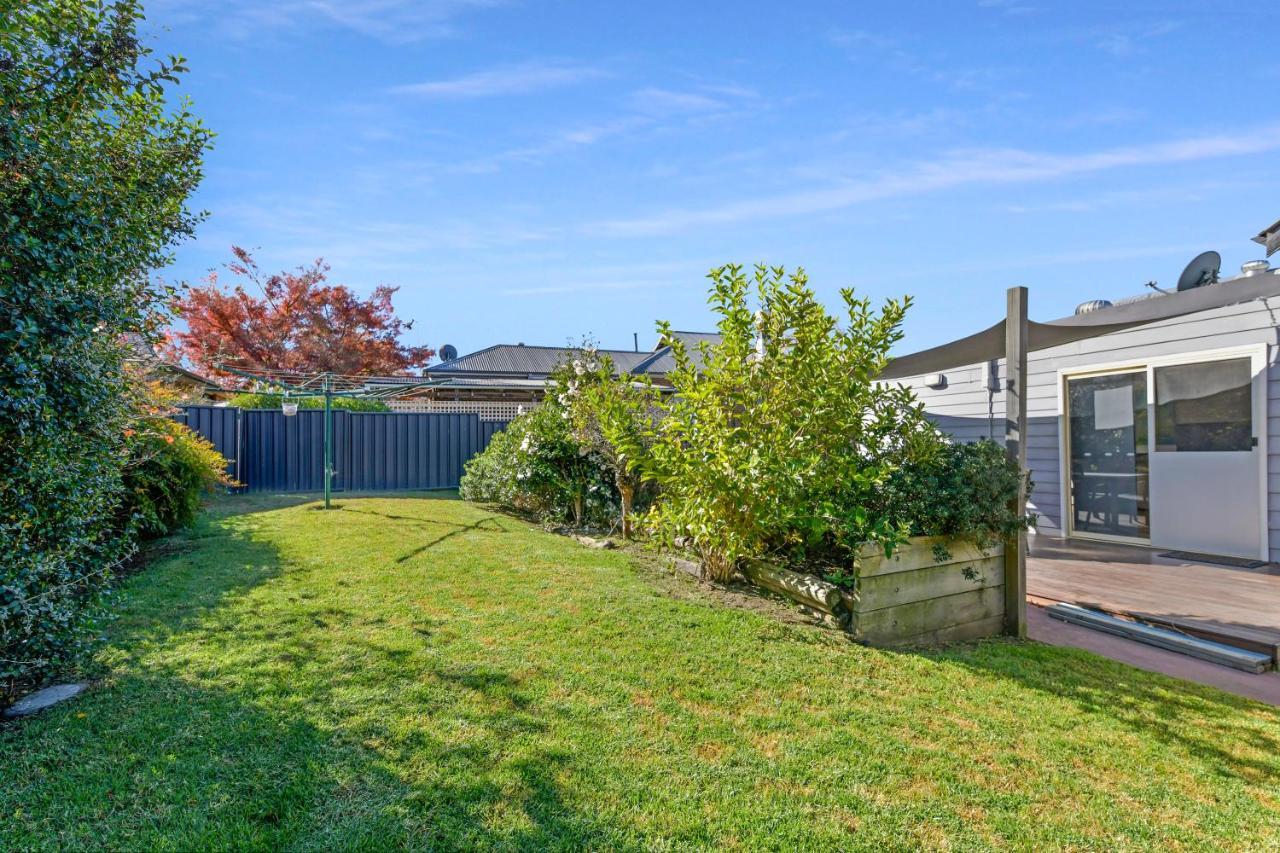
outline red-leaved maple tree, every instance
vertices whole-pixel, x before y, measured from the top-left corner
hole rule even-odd
[[[401,344],[401,335],[412,328],[412,321],[398,319],[391,304],[396,287],[378,286],[368,299],[362,299],[345,286],[327,284],[328,265],[321,260],[299,270],[264,276],[249,251],[233,245],[234,260],[226,268],[239,279],[229,291],[221,287],[216,273],[211,273],[204,285],[187,290],[174,304],[175,311],[185,322],[186,328],[170,330],[168,356],[187,361],[202,372],[238,385],[237,377],[219,368],[225,364],[245,371],[281,370],[304,374],[328,372],[352,375],[401,375],[426,364],[435,353],[430,347]]]

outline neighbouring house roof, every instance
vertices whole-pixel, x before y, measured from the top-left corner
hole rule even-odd
[[[521,344],[499,344],[460,357],[451,361],[428,367],[426,373],[432,377],[462,374],[494,374],[531,377],[547,376],[561,363],[582,351],[567,347],[533,346]],[[609,355],[620,372],[629,372],[648,359],[653,353],[617,350],[599,350],[603,354]]]
[[[180,364],[162,358],[148,341],[138,334],[126,335],[125,342],[131,353],[128,357],[129,361],[141,365],[154,374],[165,374],[197,386],[208,392],[216,392],[224,390],[219,383],[185,367]]]
[[[218,391],[225,390],[217,382],[177,364],[166,361],[158,361],[152,369],[163,372],[167,372],[188,379],[194,384],[201,385],[212,391]]]
[[[565,346],[543,346],[519,344],[497,344],[427,368],[421,377],[370,377],[366,380],[370,386],[424,386],[412,392],[429,394],[439,391],[463,391],[474,394],[510,392],[535,398],[545,389],[550,375],[559,364],[582,353],[582,349]],[[618,350],[597,350],[609,356],[619,373],[660,379],[675,366],[670,347],[661,343],[650,351]],[[720,336],[714,333],[677,331],[671,334],[684,342],[695,364],[700,363],[699,343],[718,343]]]
[[[521,344],[498,344],[457,358],[451,361],[427,367],[425,374],[432,379],[445,379],[453,377],[479,377],[484,376],[535,379],[545,379],[560,363],[581,353],[580,349],[562,346],[533,346]],[[610,357],[619,373],[660,377],[675,367],[669,346],[660,345],[651,351],[641,352],[630,350],[598,350]],[[713,333],[679,331],[671,334],[684,342],[691,356],[698,361],[699,344],[703,342],[714,343],[719,341],[720,335]]]

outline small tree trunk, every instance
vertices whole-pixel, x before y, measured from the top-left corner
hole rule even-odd
[[[632,534],[632,510],[635,488],[631,482],[619,477],[617,485],[620,494],[621,512],[621,534],[624,539],[630,539]]]
[[[582,527],[584,512],[584,500],[582,494],[579,492],[574,494],[573,502],[574,522],[574,526],[579,528]]]

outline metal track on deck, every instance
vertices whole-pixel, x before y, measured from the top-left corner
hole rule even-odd
[[[1060,620],[1090,628],[1251,673],[1262,673],[1270,668],[1272,661],[1269,655],[1194,637],[1174,631],[1118,618],[1105,613],[1071,604],[1059,603],[1045,609],[1049,615]]]

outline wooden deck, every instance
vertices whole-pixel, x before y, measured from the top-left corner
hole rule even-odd
[[[1269,653],[1280,661],[1280,566],[1272,564],[1254,570],[1160,557],[1161,550],[1045,537],[1033,537],[1027,564],[1027,592],[1032,599],[1068,602],[1174,626],[1189,633]]]

